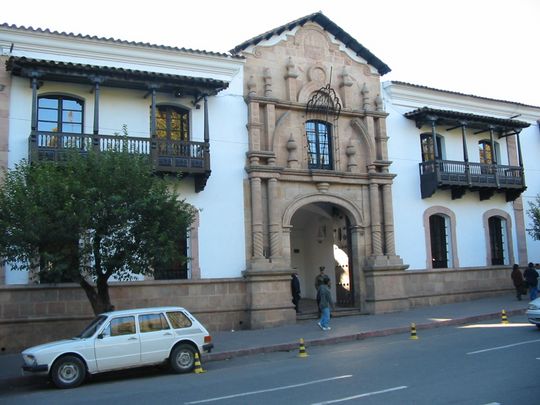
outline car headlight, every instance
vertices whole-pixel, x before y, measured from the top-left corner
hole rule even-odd
[[[535,304],[529,304],[528,307],[529,310],[539,310],[540,308],[540,306],[539,306]]]
[[[25,363],[32,366],[36,366],[37,365],[37,361],[34,355],[28,354],[23,355],[23,356]]]

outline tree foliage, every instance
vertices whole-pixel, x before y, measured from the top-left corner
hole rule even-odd
[[[532,221],[532,227],[527,229],[528,232],[532,238],[536,240],[540,240],[540,195],[537,195],[535,201],[529,201],[529,207],[527,212]]]
[[[128,280],[139,274],[151,274],[156,263],[186,261],[178,245],[193,219],[194,209],[179,197],[172,184],[153,175],[148,157],[132,154],[125,151],[110,151],[97,153],[90,152],[83,157],[78,153],[68,153],[62,162],[43,162],[30,164],[24,161],[8,172],[0,189],[0,229],[4,230],[0,236],[0,255],[13,269],[28,270],[43,282],[75,281],[83,287],[96,314],[111,309],[108,285],[109,279]]]

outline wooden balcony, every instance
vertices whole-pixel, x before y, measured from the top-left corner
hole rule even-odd
[[[451,189],[452,199],[461,198],[466,191],[478,191],[480,200],[485,200],[491,198],[495,192],[505,192],[507,201],[514,201],[526,188],[524,176],[522,167],[516,166],[497,165],[445,160],[425,161],[419,165],[421,183],[421,192],[422,198],[429,198],[439,189]]]
[[[154,169],[156,173],[171,174],[180,174],[184,176],[193,176],[195,181],[195,192],[203,191],[211,171],[210,166],[209,144],[207,142],[179,141],[166,139],[124,136],[76,134],[39,131],[31,134],[29,140],[29,155],[30,161],[63,161],[68,150],[76,150],[83,155],[91,150],[97,151],[118,150],[127,150],[131,153],[146,155],[150,158]]]

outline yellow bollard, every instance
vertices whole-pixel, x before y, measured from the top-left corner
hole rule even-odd
[[[416,331],[416,327],[415,323],[411,323],[410,334],[410,339],[417,340],[418,338]]]
[[[303,358],[308,357],[308,355],[306,351],[304,343],[304,339],[302,338],[300,339],[299,352],[298,357]]]
[[[503,324],[507,324],[509,323],[506,313],[506,312],[503,308],[501,316],[501,321]]]
[[[197,374],[204,373],[207,371],[203,370],[198,353],[195,353],[195,361],[194,363],[195,367],[194,372]]]

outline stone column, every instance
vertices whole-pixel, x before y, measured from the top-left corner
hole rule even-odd
[[[379,118],[375,120],[375,128],[376,126],[378,148],[377,148],[380,152],[380,159],[384,161],[388,161],[388,149],[387,147],[388,137],[386,133],[386,122],[384,118]]]
[[[394,227],[393,220],[392,193],[391,188],[391,184],[384,184],[383,187],[383,201],[384,229],[386,252],[387,255],[395,255]]]
[[[256,151],[260,151],[261,147],[261,129],[260,116],[259,103],[255,102],[250,102],[248,109],[249,109],[248,113],[249,115],[248,120],[249,148],[250,152]],[[253,164],[258,164],[258,158],[256,158],[256,161],[250,162]]]
[[[268,180],[268,199],[269,221],[270,243],[270,252],[272,260],[282,257],[281,240],[281,236],[279,218],[277,207],[278,201],[278,181],[275,177]]]
[[[372,247],[372,254],[376,256],[382,255],[382,243],[381,234],[380,213],[380,209],[379,186],[372,177],[370,178],[369,191],[370,209],[371,225]],[[370,175],[375,174],[375,165],[368,165],[368,171]]]
[[[264,257],[263,250],[263,227],[262,204],[262,199],[261,178],[257,177],[253,177],[250,179],[251,191],[251,200],[252,222],[252,259],[261,259]]]

